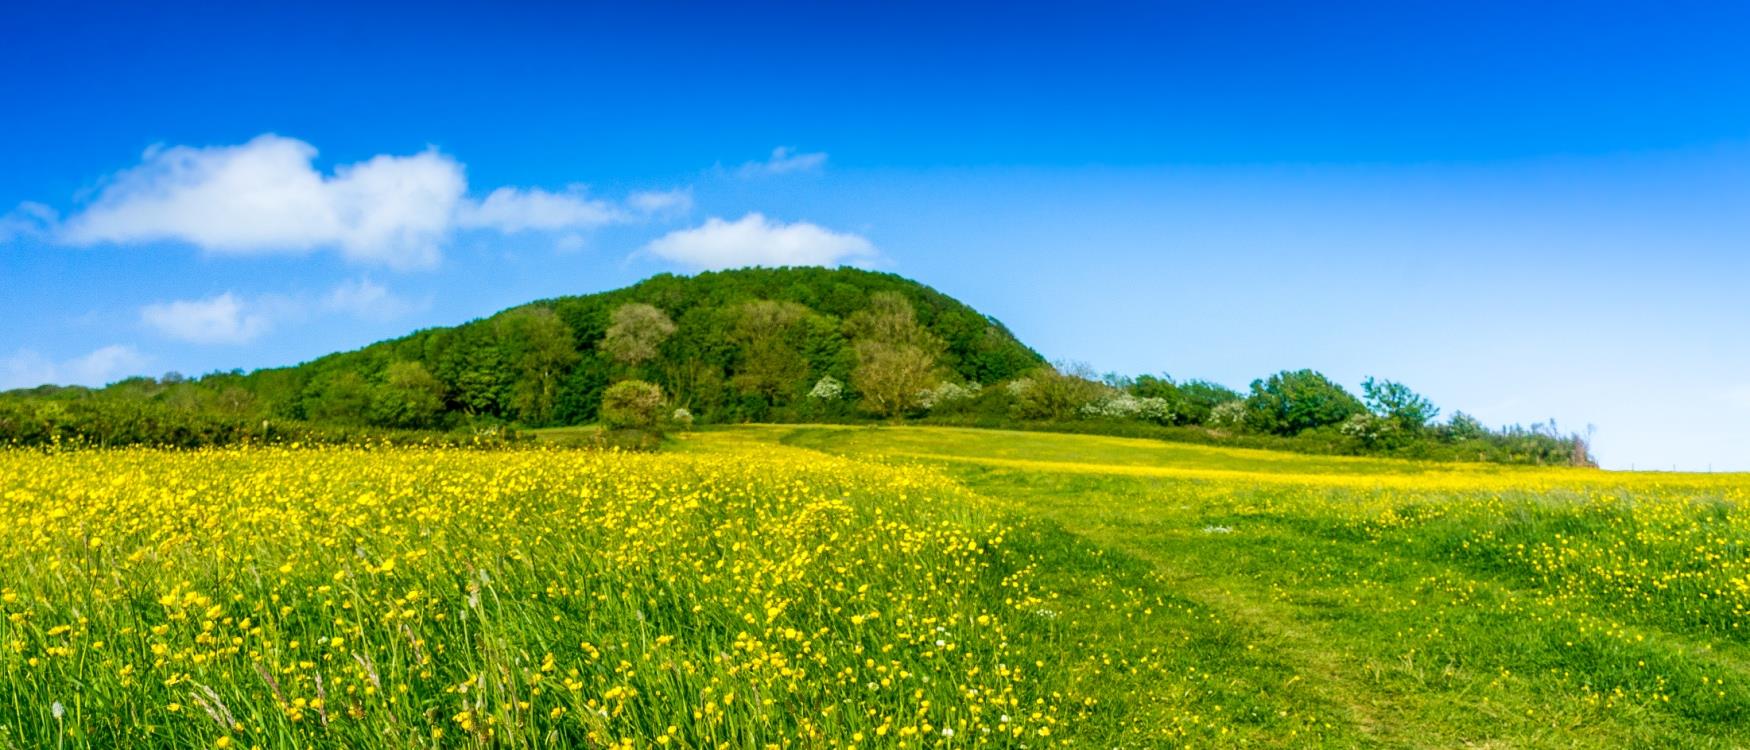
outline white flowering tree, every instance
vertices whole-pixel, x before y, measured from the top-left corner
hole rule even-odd
[[[810,399],[820,401],[836,401],[842,397],[845,389],[843,383],[830,375],[825,375],[816,382],[806,396]]]

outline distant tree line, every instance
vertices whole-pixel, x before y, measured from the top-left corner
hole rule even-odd
[[[1587,437],[1559,430],[1554,422],[1491,429],[1461,411],[1440,422],[1440,410],[1427,398],[1398,382],[1372,378],[1363,381],[1360,397],[1313,370],[1284,371],[1253,381],[1245,394],[1202,379],[1179,382],[1165,375],[1097,375],[1085,366],[1057,364],[997,386],[960,391],[926,409],[925,422],[1044,429],[1137,436],[1307,452],[1550,465],[1594,466]]]
[[[1255,382],[1244,395],[1214,383],[1161,376],[1097,377],[1083,368],[1050,365],[997,322],[932,289],[895,275],[849,269],[785,268],[655,277],[623,290],[535,302],[459,326],[429,330],[287,368],[126,380],[102,389],[46,388],[0,395],[0,441],[31,444],[75,434],[92,443],[214,444],[306,433],[331,436],[436,432],[457,436],[506,434],[506,429],[601,423],[613,429],[654,433],[678,425],[756,421],[829,422],[914,419],[939,422],[1131,433],[1218,442],[1260,442],[1293,449],[1547,463],[1584,460],[1584,446],[1542,427],[1490,431],[1461,413],[1440,424],[1433,404],[1398,383],[1368,380],[1359,399],[1314,371],[1283,372]]]

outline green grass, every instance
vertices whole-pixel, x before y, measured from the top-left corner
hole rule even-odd
[[[1043,587],[1062,592],[1065,610],[1081,613],[1065,628],[1076,686],[1100,705],[1076,734],[1085,746],[1440,747],[1742,747],[1750,745],[1750,615],[1750,524],[1742,515],[1750,481],[1741,476],[1658,475],[1449,465],[1272,453],[1099,437],[937,428],[748,427],[686,436],[683,451],[766,441],[840,454],[933,465],[1007,509],[1039,555]]]
[[[141,747],[1098,748],[1746,747],[1750,734],[1750,476],[1617,473],[1323,457],[1079,435],[915,427],[752,426],[673,433],[659,455],[567,448],[601,445],[587,429],[543,433],[548,444],[491,450],[371,446],[298,449],[0,451],[0,673],[0,749]]]

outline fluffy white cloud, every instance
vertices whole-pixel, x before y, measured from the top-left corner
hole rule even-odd
[[[221,343],[236,344],[251,341],[267,330],[271,325],[266,315],[250,310],[248,304],[229,292],[199,300],[182,300],[148,305],[141,310],[142,322],[167,337],[185,342],[206,344]]]
[[[247,298],[228,292],[202,299],[173,301],[148,305],[141,309],[141,322],[167,338],[196,344],[243,344],[254,340],[280,324],[302,322],[318,316],[337,315],[366,320],[383,321],[395,319],[415,311],[422,306],[395,294],[386,287],[368,279],[359,279],[340,283],[322,295],[295,295],[273,294]]]
[[[786,223],[770,220],[760,213],[750,213],[735,222],[713,217],[702,226],[672,232],[648,244],[643,250],[660,258],[700,269],[717,269],[754,265],[773,266],[796,265],[837,265],[849,262],[869,262],[876,257],[875,247],[866,239],[855,234],[834,232],[807,222]]]
[[[147,363],[148,358],[130,346],[111,345],[57,364],[33,350],[20,350],[10,357],[0,360],[0,390],[27,388],[50,383],[73,385],[100,386],[137,372]]]
[[[113,176],[90,205],[61,225],[60,238],[73,245],[180,240],[214,253],[239,254],[302,252],[333,246],[350,259],[402,268],[428,266],[438,259],[438,244],[448,231],[467,187],[461,164],[433,150],[409,156],[380,155],[366,161],[338,167],[331,176],[314,169],[315,148],[299,140],[265,134],[239,146],[153,148],[146,151],[141,165]]]
[[[768,159],[762,162],[749,162],[742,165],[739,171],[742,176],[774,175],[820,170],[824,165],[828,155],[823,152],[798,152],[790,147],[781,146],[774,149]]]
[[[564,193],[554,193],[539,189],[525,189],[504,187],[493,191],[482,202],[464,204],[458,215],[458,225],[467,228],[485,228],[510,233],[532,230],[548,231],[586,229],[624,221],[628,218],[624,210],[607,202],[584,197],[579,189]]]
[[[237,146],[148,148],[139,165],[106,178],[92,201],[61,222],[49,207],[27,202],[0,219],[0,240],[37,233],[70,245],[125,244],[165,241],[187,243],[208,252],[228,255],[299,254],[331,249],[356,262],[407,270],[437,264],[444,243],[457,229],[501,232],[575,232],[690,210],[690,191],[636,192],[619,202],[589,197],[579,187],[556,193],[538,188],[498,187],[481,200],[469,199],[463,164],[433,149],[407,156],[381,155],[323,173],[313,165],[318,150],[304,141],[268,134]]]
[[[147,361],[147,357],[132,347],[124,345],[109,345],[64,363],[61,370],[71,383],[90,385],[106,384],[128,374],[137,374]]]

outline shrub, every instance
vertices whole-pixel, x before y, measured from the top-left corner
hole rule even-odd
[[[1206,426],[1219,429],[1236,429],[1244,427],[1248,411],[1246,403],[1242,400],[1233,400],[1216,405],[1211,409],[1205,421]]]
[[[922,408],[933,411],[962,404],[977,397],[982,388],[977,383],[967,386],[945,381],[932,388],[921,391],[918,396],[918,403]]]
[[[660,417],[664,401],[661,389],[654,384],[638,380],[626,380],[614,384],[604,391],[600,414],[602,424],[611,429],[650,429],[655,427]]]
[[[820,401],[832,401],[840,399],[844,392],[844,384],[829,374],[819,379],[807,394],[808,399]]]
[[[1107,386],[1094,381],[1089,370],[1084,366],[1060,365],[1038,369],[1025,378],[1010,384],[1009,389],[1015,398],[1014,417],[1025,419],[1066,420],[1077,416],[1082,407],[1092,402],[1108,391]]]
[[[1174,418],[1174,413],[1168,400],[1163,397],[1139,397],[1123,392],[1114,392],[1101,397],[1083,406],[1079,411],[1083,417],[1099,417],[1119,419],[1137,419],[1164,425],[1171,424]]]
[[[1411,431],[1419,431],[1438,416],[1440,410],[1427,399],[1400,383],[1368,377],[1363,383],[1364,400],[1374,414],[1392,420],[1400,428]]]
[[[1296,371],[1282,371],[1264,380],[1253,381],[1247,403],[1247,426],[1258,431],[1291,436],[1316,427],[1341,424],[1352,416],[1366,411],[1362,403],[1344,389],[1321,374],[1309,369]]]

